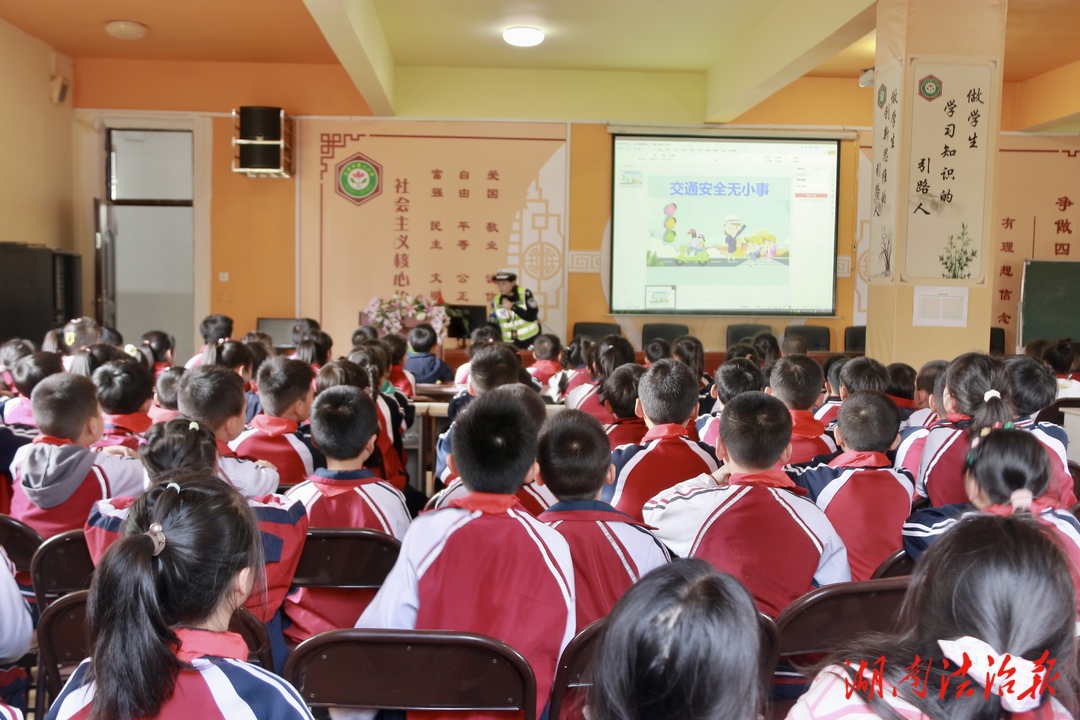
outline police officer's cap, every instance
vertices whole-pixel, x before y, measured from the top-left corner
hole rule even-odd
[[[516,282],[517,278],[516,273],[509,271],[503,270],[496,273],[493,277],[493,281],[498,282],[505,281]]]

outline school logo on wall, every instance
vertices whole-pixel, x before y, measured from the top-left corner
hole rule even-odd
[[[382,165],[361,153],[356,153],[336,165],[335,169],[337,177],[336,192],[356,205],[361,205],[382,193]]]
[[[887,98],[887,88],[883,83],[879,88],[877,92],[877,104],[879,108],[883,108],[886,102]]]
[[[933,75],[928,75],[919,81],[919,95],[929,101],[935,100],[941,95],[942,89],[942,81]]]

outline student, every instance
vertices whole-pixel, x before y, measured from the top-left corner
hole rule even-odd
[[[152,371],[155,381],[166,370],[172,367],[175,360],[174,356],[175,340],[173,336],[163,331],[148,331],[142,335],[140,344],[137,349],[140,356]]]
[[[3,421],[5,425],[35,427],[39,426],[32,412],[31,403],[32,392],[45,378],[65,372],[61,357],[55,353],[42,351],[34,353],[19,360],[16,364],[12,375],[17,396],[9,399],[3,404]]]
[[[782,356],[797,355],[805,355],[808,351],[808,343],[806,337],[802,335],[785,332],[783,340],[781,344],[781,352]]]
[[[272,463],[264,460],[251,461],[242,459],[227,444],[237,438],[244,429],[245,407],[244,382],[238,374],[225,367],[211,365],[187,371],[180,380],[178,395],[178,408],[182,414],[213,430],[216,438],[219,457],[219,469],[223,476],[247,497],[255,497],[275,492],[281,478]]]
[[[125,537],[108,548],[94,574],[87,609],[91,656],[77,669],[50,708],[49,720],[89,717],[122,720],[156,717],[206,717],[312,718],[299,695],[289,684],[269,671],[247,664],[247,648],[243,638],[228,631],[230,616],[262,582],[263,544],[252,512],[240,494],[212,475],[190,474],[153,487],[132,505],[125,527]]]
[[[1074,358],[1070,339],[1064,339],[1049,345],[1043,352],[1042,359],[1053,371],[1057,379],[1058,389],[1057,398],[1080,398],[1080,381],[1074,380],[1070,378]]]
[[[896,362],[887,366],[888,384],[885,392],[896,405],[905,421],[918,407],[915,397],[915,386],[918,372],[911,366],[905,363]]]
[[[537,382],[546,387],[551,378],[557,374],[561,368],[558,359],[562,350],[561,342],[557,336],[545,333],[535,337],[531,350],[534,357],[534,363],[527,368],[528,372]]]
[[[3,343],[0,347],[0,389],[10,393],[15,392],[13,373],[14,368],[18,361],[34,353],[35,349],[34,345],[30,340],[19,338],[14,338]]]
[[[1060,702],[1074,705],[1078,689],[1075,643],[1075,592],[1069,580],[1068,562],[1054,541],[1027,518],[987,516],[966,519],[932,547],[917,565],[905,600],[904,627],[898,634],[866,636],[842,648],[825,661],[809,689],[788,715],[789,720],[823,720],[827,718],[901,718],[905,720],[952,720],[956,718],[1041,718],[1060,720],[1073,717]],[[1054,696],[1044,690],[1025,695],[1033,683],[1034,660],[1052,669]]]
[[[408,348],[408,343],[405,337],[396,333],[391,333],[380,339],[389,356],[389,367],[388,378],[391,384],[408,398],[414,397],[416,393],[416,379],[412,373],[404,369],[404,363]]]
[[[294,347],[298,347],[305,337],[315,332],[321,331],[321,326],[319,322],[312,318],[301,318],[291,327],[291,342]]]
[[[811,409],[819,402],[824,379],[820,364],[808,355],[791,355],[782,358],[774,365],[770,377],[770,386],[766,391],[780,399],[789,410],[793,424],[791,440],[792,452],[789,462],[793,464],[809,462],[818,456],[836,453],[836,443],[825,433],[826,427],[821,421],[815,419]]]
[[[325,365],[316,381],[316,391],[320,392],[334,384],[348,384],[367,391],[373,399],[379,412],[380,431],[377,440],[379,474],[385,480],[409,496],[408,476],[405,466],[402,437],[404,420],[397,412],[398,408],[393,400],[378,392],[380,380],[380,367],[375,364],[375,354],[370,347],[358,347],[351,352],[348,360],[331,362]],[[363,378],[359,381],[354,378],[354,370]],[[324,376],[323,369],[336,368]]]
[[[120,349],[112,345],[104,343],[96,343],[80,349],[72,355],[65,358],[68,372],[92,378],[97,369],[109,362],[131,358]]]
[[[537,482],[548,488],[558,500],[537,518],[555,528],[568,542],[573,563],[577,597],[576,620],[579,631],[598,619],[607,615],[626,590],[648,572],[670,562],[670,553],[643,525],[599,499],[602,487],[615,481],[607,435],[597,420],[583,411],[567,410],[550,418],[540,433],[538,453],[539,475]]]
[[[643,418],[636,414],[639,382],[647,369],[637,364],[625,364],[615,369],[599,388],[598,396],[603,405],[614,417],[614,421],[602,426],[609,439],[610,448],[613,452],[617,447],[628,444],[638,445],[649,430]]]
[[[177,406],[177,397],[179,381],[186,370],[181,366],[175,366],[169,368],[158,376],[155,385],[153,402],[148,414],[154,423],[165,422],[179,415],[179,410]]]
[[[719,452],[724,457],[727,485],[718,485],[715,476],[702,474],[662,492],[644,505],[645,522],[656,528],[655,533],[677,556],[702,558],[720,570],[731,573],[751,592],[759,609],[772,617],[814,587],[851,580],[846,548],[826,516],[784,472],[775,468],[790,456],[791,416],[781,401],[764,393],[746,392],[728,402],[721,417]]]
[[[471,360],[477,350],[487,344],[501,341],[501,334],[498,326],[491,323],[486,323],[471,330],[468,351],[470,361],[462,364],[455,372],[454,381],[456,385],[464,388],[468,383]]]
[[[360,345],[363,340],[378,340],[380,336],[378,329],[370,325],[362,325],[352,334],[351,341],[354,347]]]
[[[585,716],[592,720],[679,720],[712,718],[728,720],[757,720],[760,708],[760,631],[752,598],[732,576],[718,572],[701,560],[679,560],[647,575],[624,595],[613,611],[590,667]]]
[[[108,344],[118,349],[124,350],[124,342],[123,335],[115,328],[103,325],[100,328],[100,342]]]
[[[521,652],[536,676],[537,718],[542,715],[549,696],[559,656],[575,633],[575,596],[573,568],[568,545],[559,533],[534,518],[520,506],[514,493],[535,476],[538,426],[521,411],[520,405],[498,392],[479,397],[456,421],[454,452],[451,461],[470,493],[451,502],[451,507],[426,513],[415,520],[406,535],[397,561],[375,598],[357,622],[359,628],[438,629],[480,633],[500,640]]]
[[[814,410],[814,418],[818,420],[827,426],[834,421],[842,403],[840,396],[840,374],[844,365],[851,359],[846,356],[837,354],[832,354],[823,363],[822,368],[825,379],[825,400],[819,407]]]
[[[93,377],[103,414],[104,434],[92,447],[99,448],[114,446],[123,446],[137,451],[145,433],[154,422],[148,414],[152,403],[154,388],[153,373],[141,363],[130,358],[107,363],[95,371]]]
[[[728,349],[725,354],[725,361],[741,358],[750,360],[756,364],[759,369],[763,367],[764,361],[758,356],[754,347],[749,338],[735,344]]]
[[[115,495],[137,494],[143,487],[142,467],[136,460],[106,453],[94,453],[89,448],[101,437],[104,427],[95,386],[87,377],[59,372],[44,379],[35,387],[31,400],[40,435],[17,451],[11,465],[14,484],[10,515],[29,525],[45,538],[70,530],[81,528],[94,502]]]
[[[934,398],[934,389],[938,376],[943,376],[948,366],[948,362],[944,360],[932,360],[922,365],[917,373],[915,381],[915,393],[914,398],[917,408],[908,418],[908,427],[922,427],[927,428],[938,419],[932,402]]]
[[[755,335],[752,339],[751,343],[756,354],[761,358],[764,365],[774,365],[782,356],[780,347],[776,337],[769,331],[762,331]]]
[[[622,446],[612,452],[612,462],[617,472],[614,484],[605,486],[602,499],[640,522],[642,518],[642,506],[652,497],[683,480],[717,470],[719,463],[712,447],[688,437],[686,425],[696,414],[698,398],[698,379],[690,368],[679,361],[669,359],[657,361],[641,378],[636,413],[644,419],[649,429],[640,444]]]
[[[33,631],[33,626],[30,608],[16,579],[16,569],[1,546],[0,549],[0,666],[8,667],[24,656],[30,648]],[[5,672],[0,687],[0,719],[22,720],[21,709],[25,709],[28,703],[29,678],[23,668],[12,668]]]
[[[592,378],[589,360],[594,344],[593,340],[588,336],[580,336],[575,338],[564,347],[560,358],[561,372],[554,376],[549,383],[548,395],[556,402],[564,401],[569,391],[581,384],[589,382]]]
[[[69,357],[89,346],[101,342],[101,328],[94,319],[86,316],[69,320],[64,326],[62,332],[59,336],[61,343],[59,351]]]
[[[901,546],[901,529],[910,513],[914,490],[914,479],[908,471],[895,469],[886,453],[896,447],[901,421],[900,413],[889,396],[871,391],[859,391],[847,397],[837,418],[836,442],[844,452],[828,462],[786,468],[789,475],[824,512],[846,547],[853,580],[868,580],[880,564]]]
[[[304,482],[291,489],[286,497],[304,503],[312,528],[369,528],[402,539],[410,524],[410,514],[403,494],[364,467],[374,449],[378,426],[377,410],[371,398],[359,388],[342,385],[321,392],[312,407],[311,424],[314,441],[327,458],[327,468],[318,469]],[[285,611],[291,622],[285,633],[294,643],[323,631],[352,627],[374,595],[373,591],[297,588],[287,599]]]
[[[333,342],[331,336],[320,330],[315,330],[305,334],[296,347],[295,358],[307,364],[316,372],[332,358]]]
[[[723,408],[734,397],[744,392],[763,391],[765,383],[759,366],[751,360],[745,358],[737,357],[726,361],[716,370],[715,381],[710,392],[715,401],[712,412],[698,417],[696,421],[698,436],[701,442],[716,448],[716,442],[719,437],[719,423]]]
[[[633,346],[626,339],[618,335],[608,335],[593,347],[592,380],[581,384],[567,392],[565,403],[566,409],[580,409],[596,417],[601,423],[608,424],[615,420],[614,416],[604,408],[597,394],[600,387],[617,367],[636,361]]]
[[[645,368],[649,367],[658,360],[672,357],[671,345],[667,340],[660,338],[656,338],[646,344],[643,350],[645,358]]]
[[[671,357],[687,365],[699,380],[699,387],[706,391],[713,380],[705,371],[704,362],[704,348],[700,340],[693,336],[685,335],[675,339],[671,347]]]
[[[258,393],[258,386],[255,380],[261,367],[266,360],[277,355],[271,340],[246,339],[250,336],[255,336],[260,334],[255,332],[246,334],[242,343],[248,350],[252,357],[252,363],[250,371],[250,378],[245,383],[245,393],[247,401],[246,416],[246,422],[250,424],[253,418],[264,411]]]
[[[314,398],[314,386],[315,374],[310,365],[298,359],[290,359],[279,356],[265,362],[260,369],[258,380],[260,399],[265,412],[253,418],[250,425],[229,443],[229,447],[238,457],[248,460],[266,460],[277,469],[282,484],[291,486],[301,483],[319,467],[325,466],[325,460],[319,452],[312,447],[305,436],[299,432],[299,426],[308,420]]]
[[[203,364],[204,360],[203,356],[208,346],[228,340],[231,336],[233,331],[233,319],[223,314],[214,314],[206,317],[200,322],[200,331],[204,344],[197,353],[184,366],[189,369]]]
[[[408,340],[411,351],[407,353],[404,368],[413,374],[417,383],[423,384],[451,382],[454,378],[454,372],[444,361],[430,352],[437,345],[438,337],[431,325],[423,322],[409,331]]]

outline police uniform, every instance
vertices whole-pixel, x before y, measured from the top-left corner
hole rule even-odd
[[[541,333],[538,320],[539,310],[538,305],[530,290],[521,288],[515,284],[508,295],[498,294],[492,301],[489,308],[489,315],[492,321],[499,325],[503,342],[513,343],[522,348],[530,347],[534,338]],[[517,275],[509,272],[499,272],[494,277],[494,282],[507,281],[516,283]],[[510,297],[514,304],[512,309],[503,309],[502,302],[503,297]]]

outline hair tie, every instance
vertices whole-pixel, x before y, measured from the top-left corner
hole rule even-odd
[[[983,400],[984,398],[984,403],[989,402],[991,398],[996,398],[1000,400],[1001,396],[1000,392],[994,389],[990,389],[984,393]]]
[[[1030,511],[1034,498],[1032,491],[1026,488],[1022,488],[1013,491],[1010,496],[1010,503],[1014,511],[1023,510]]]
[[[967,672],[968,676],[990,693],[1000,696],[1002,708],[1011,713],[1027,713],[1042,705],[1042,693],[1048,685],[1045,678],[1047,669],[1044,665],[1008,653],[1000,654],[984,641],[967,635],[955,640],[937,640],[945,657]],[[1042,690],[1028,692],[1029,688]]]
[[[178,495],[182,489],[177,482],[170,482],[165,486],[167,490],[168,489],[175,489]]]
[[[188,429],[190,431],[199,431],[200,429],[199,423],[195,421],[191,421],[189,424]]]
[[[69,347],[74,346],[76,339],[76,335],[74,331],[67,331],[64,335],[64,340],[65,344]]]
[[[148,530],[144,534],[148,536],[153,540],[154,544],[153,556],[158,556],[166,546],[166,539],[164,534],[162,525],[156,522],[151,524]],[[176,483],[170,483],[171,486]]]
[[[138,357],[139,353],[139,349],[132,344],[128,344],[124,346],[124,352],[133,358]]]
[[[226,338],[220,338],[216,341],[216,345],[220,347],[221,346],[226,342]]]

